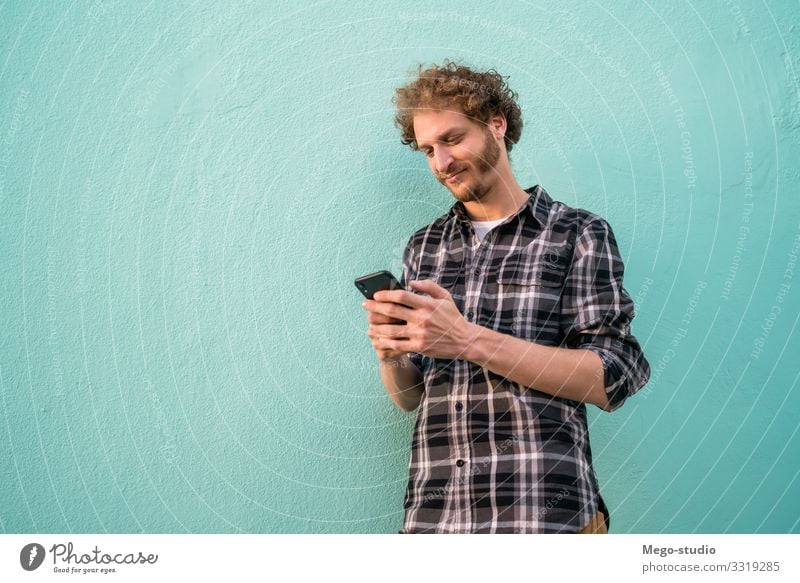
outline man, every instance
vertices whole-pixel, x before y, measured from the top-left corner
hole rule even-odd
[[[412,235],[405,249],[402,282],[411,289],[379,292],[363,305],[368,310],[369,336],[380,360],[381,377],[392,400],[404,411],[420,408],[415,425],[401,533],[605,533],[611,521],[594,473],[588,433],[586,403],[612,412],[648,381],[650,369],[638,342],[629,332],[635,306],[622,284],[624,268],[612,230],[601,216],[554,201],[539,185],[523,190],[513,176],[508,154],[521,135],[522,121],[515,94],[496,71],[478,72],[448,61],[443,66],[420,70],[417,79],[396,91],[395,100],[403,143],[425,154],[432,172],[457,200],[449,212]]]

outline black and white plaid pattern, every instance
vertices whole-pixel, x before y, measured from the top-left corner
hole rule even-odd
[[[524,387],[468,361],[433,358],[410,353],[411,360],[423,373],[425,386],[413,435],[402,533],[543,533],[576,532],[587,524],[599,508],[607,514],[592,465],[585,404]],[[430,278],[449,290],[462,315],[479,325],[540,344],[593,350],[603,359],[606,392],[614,410],[648,381],[650,369],[636,338],[629,333],[635,306],[623,286],[623,263],[609,223],[595,214],[554,201],[539,185],[526,190],[530,198],[520,210],[488,233],[480,245],[463,206],[457,202],[448,213],[412,235],[405,250],[402,282]]]

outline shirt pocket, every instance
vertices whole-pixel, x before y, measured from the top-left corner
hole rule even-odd
[[[527,340],[558,344],[561,297],[567,273],[567,262],[564,256],[551,250],[538,253],[520,253],[509,256],[502,264],[497,275],[501,314],[500,320],[507,333]]]

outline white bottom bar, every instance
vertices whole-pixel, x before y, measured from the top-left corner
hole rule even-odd
[[[525,580],[564,581],[672,581],[688,577],[713,581],[800,581],[797,567],[800,539],[797,535],[618,535],[596,536],[566,535],[144,535],[31,535],[0,535],[0,581],[166,581],[173,582],[192,578],[244,581],[277,581],[420,582],[442,580],[491,582],[510,575]],[[37,569],[28,572],[22,565],[32,566],[39,562]]]

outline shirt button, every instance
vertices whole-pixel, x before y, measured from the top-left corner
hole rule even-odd
[[[474,316],[474,312],[471,310],[469,310],[466,315],[467,317],[467,319],[472,320]]]
[[[464,466],[465,462],[463,459],[458,459],[456,463],[457,466],[460,467]]]
[[[474,269],[474,273],[477,277],[478,276],[481,274],[481,269],[478,267]]]
[[[455,407],[456,411],[460,411],[463,409],[463,405],[461,402],[457,402],[455,405]]]

